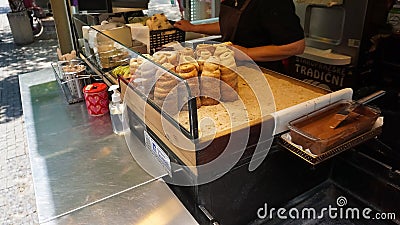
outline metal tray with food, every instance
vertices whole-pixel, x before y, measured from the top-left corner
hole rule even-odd
[[[339,154],[356,146],[361,143],[378,136],[382,133],[383,119],[382,117],[379,117],[373,125],[372,128],[357,135],[335,146],[326,149],[320,154],[314,154],[308,149],[303,148],[301,145],[295,144],[292,140],[291,133],[287,132],[279,136],[279,144],[302,159],[311,164],[316,165]]]
[[[379,109],[366,106],[360,106],[353,112],[351,112],[347,119],[341,125],[337,127],[332,126],[332,124],[336,123],[336,114],[341,110],[350,105],[352,101],[339,101],[315,112],[290,122],[289,125],[290,132],[293,142],[302,146],[306,149],[310,149],[311,152],[318,155],[323,153],[329,149],[333,148],[371,129],[380,114],[380,110]]]

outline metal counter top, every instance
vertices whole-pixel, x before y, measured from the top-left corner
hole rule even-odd
[[[160,178],[167,174],[161,169],[155,168],[157,172],[151,171],[155,177],[151,176],[138,165],[130,153],[123,136],[118,136],[113,133],[109,116],[92,117],[88,115],[84,102],[69,105],[65,100],[51,68],[20,76],[20,83],[21,95],[27,133],[29,152],[38,210],[39,222],[45,224],[100,224],[198,224],[169,188]],[[137,138],[132,147],[147,150]]]

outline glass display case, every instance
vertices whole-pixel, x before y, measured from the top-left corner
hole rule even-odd
[[[137,136],[170,175],[163,178],[199,222],[219,221],[224,224],[246,224],[254,218],[258,209],[266,203],[279,206],[304,200],[304,193],[315,194],[316,187],[321,187],[324,194],[326,189],[322,184],[337,187],[330,180],[332,176],[342,182],[340,173],[348,168],[341,162],[347,162],[346,157],[338,157],[337,160],[323,161],[343,151],[342,147],[331,154],[311,157],[302,150],[291,150],[294,154],[279,147],[274,141],[287,131],[289,122],[341,100],[352,100],[353,90],[346,88],[332,92],[275,72],[260,68],[241,52],[229,46],[229,43],[218,43],[210,41],[192,42],[174,42],[151,54],[141,53],[133,43],[123,38],[128,29],[119,27],[118,35],[84,24],[80,27],[81,35],[77,38],[79,56],[109,84],[119,84],[122,97],[126,107],[123,117],[124,125],[131,129],[125,136],[128,147],[136,161],[146,170],[145,163],[141,164],[144,157],[142,152],[135,152],[130,147],[130,136]],[[375,137],[379,134],[380,130],[367,137],[363,136],[356,144]],[[298,158],[311,161],[312,166]],[[352,181],[356,175],[347,179]]]
[[[197,44],[174,41],[152,54],[142,54],[134,44],[130,27],[124,25],[105,30],[97,26],[86,26],[81,18],[75,17],[82,35],[78,37],[79,54],[97,71],[103,74],[106,83],[120,85],[123,100],[136,119],[144,125],[144,132],[152,134],[157,141],[172,152],[179,160],[182,165],[189,168],[194,174],[198,174],[199,166],[212,163],[235,165],[245,154],[251,155],[255,152],[268,150],[275,135],[287,131],[287,122],[316,110],[336,101],[344,99],[352,99],[352,89],[344,89],[337,92],[332,92],[298,81],[276,72],[260,68],[242,52],[231,47],[229,43],[219,43],[211,41],[195,42]],[[167,30],[166,32],[175,32],[175,30]],[[125,120],[129,123],[130,117]]]

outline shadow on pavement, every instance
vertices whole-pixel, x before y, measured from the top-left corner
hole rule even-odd
[[[1,101],[0,112],[0,123],[6,123],[13,120],[18,117],[22,116],[22,110],[20,94],[19,87],[19,81],[18,76],[14,75],[15,76],[10,76],[5,78],[0,81],[0,97]]]
[[[36,40],[31,44],[23,46],[19,46],[14,44],[12,35],[9,29],[3,27],[0,31],[0,124],[10,121],[21,116],[22,114],[21,99],[19,89],[19,80],[18,75],[35,71],[50,67],[51,62],[53,62],[57,60],[56,50],[58,46],[58,43],[56,39],[46,40]]]

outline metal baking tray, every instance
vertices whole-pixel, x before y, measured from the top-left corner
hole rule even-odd
[[[279,136],[278,143],[286,149],[293,153],[297,156],[304,160],[312,165],[316,165],[339,154],[356,146],[368,140],[376,137],[382,133],[383,117],[377,119],[377,121],[372,129],[357,136],[319,155],[315,155],[308,151],[304,150],[300,147],[292,142],[288,139],[288,135],[290,136],[289,132],[283,134]]]

